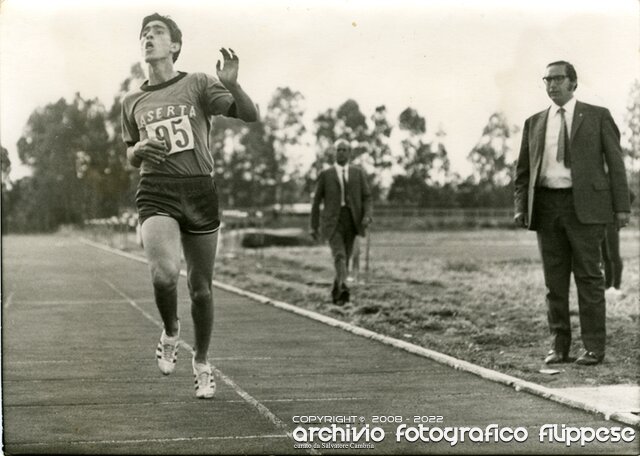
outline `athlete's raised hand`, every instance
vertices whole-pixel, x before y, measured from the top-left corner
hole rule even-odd
[[[238,78],[239,60],[234,51],[230,47],[229,50],[221,47],[220,52],[222,53],[224,64],[218,59],[216,66],[218,79],[228,90],[236,85],[237,85]]]
[[[251,99],[242,88],[238,82],[239,60],[234,51],[231,49],[220,48],[223,58],[223,64],[219,59],[216,66],[217,72],[217,76],[222,85],[228,90],[233,97],[235,105],[235,116],[240,119],[246,122],[254,122],[258,120],[259,116],[257,108]]]

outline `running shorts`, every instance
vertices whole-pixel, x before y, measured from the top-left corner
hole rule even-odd
[[[136,195],[136,203],[140,226],[151,216],[165,216],[173,218],[178,222],[181,232],[189,234],[209,234],[217,231],[220,226],[219,210],[217,189],[213,179],[210,175],[191,176],[171,176],[147,174],[141,176]]]

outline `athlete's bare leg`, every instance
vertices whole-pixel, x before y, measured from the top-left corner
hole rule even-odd
[[[210,234],[196,235],[182,234],[182,242],[187,268],[188,285],[191,299],[191,312],[194,324],[195,342],[195,353],[194,358],[196,363],[207,363],[207,356],[211,338],[213,325],[213,310],[212,283],[218,236],[218,232]]]
[[[149,263],[156,304],[163,322],[166,334],[171,337],[176,335],[178,328],[177,301],[177,289],[180,267],[180,230],[177,221],[169,217],[163,216],[154,216],[145,220],[141,227],[141,232],[144,250]]]

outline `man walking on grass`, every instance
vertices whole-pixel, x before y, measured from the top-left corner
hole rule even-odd
[[[341,306],[350,300],[350,291],[346,284],[348,272],[348,262],[352,255],[354,242],[356,235],[365,236],[366,230],[372,221],[372,208],[371,193],[366,174],[362,168],[348,164],[351,157],[351,147],[345,139],[339,139],[334,144],[335,161],[333,166],[321,172],[318,178],[312,205],[311,218],[311,232],[314,239],[319,239],[321,234],[328,240],[334,262],[335,276],[331,295],[333,303]],[[322,202],[324,207],[321,214],[319,209]]]

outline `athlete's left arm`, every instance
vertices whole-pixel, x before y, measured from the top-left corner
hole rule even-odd
[[[221,51],[224,61],[224,66],[219,60],[216,66],[218,79],[231,94],[234,98],[235,112],[235,117],[246,122],[256,122],[259,118],[259,114],[256,106],[246,92],[242,88],[238,82],[239,59],[232,49],[227,50],[222,47]]]

